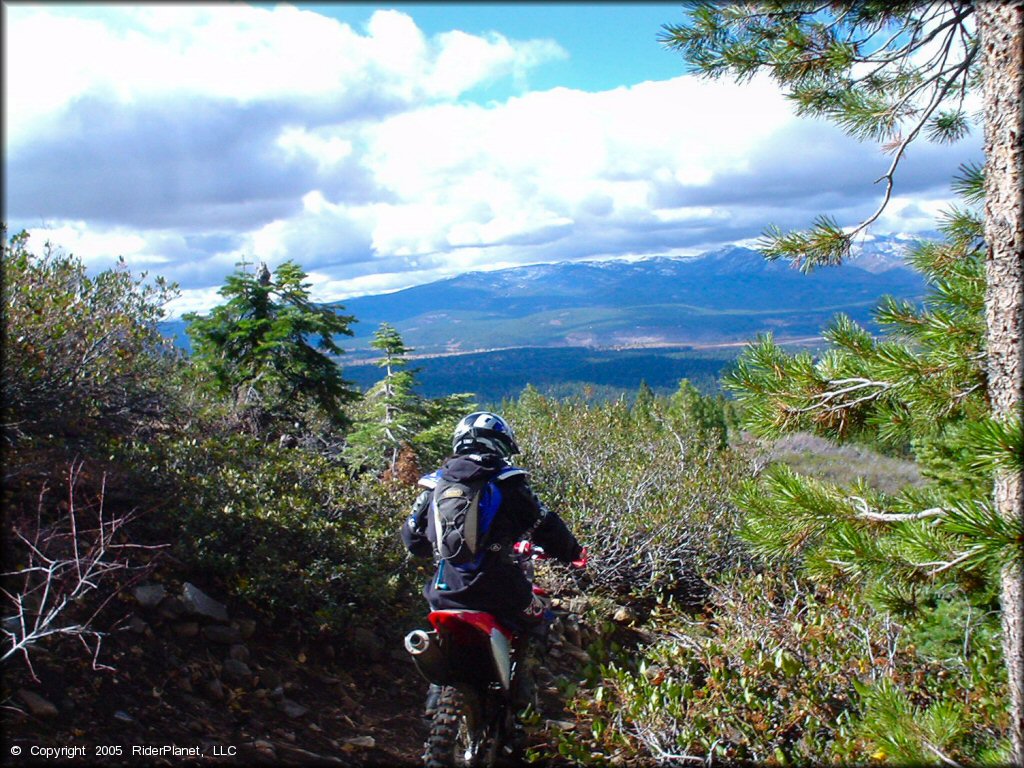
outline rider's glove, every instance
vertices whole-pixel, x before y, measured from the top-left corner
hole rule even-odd
[[[579,569],[585,569],[588,562],[588,551],[587,547],[583,547],[578,558],[572,561],[571,562],[571,567]]]

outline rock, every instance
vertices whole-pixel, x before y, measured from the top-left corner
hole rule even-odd
[[[261,669],[259,675],[261,684],[267,688],[273,690],[282,686],[282,679],[280,674],[274,669],[268,668],[266,669]]]
[[[297,719],[302,717],[308,713],[309,709],[288,698],[282,698],[279,704],[279,709],[288,717]]]
[[[228,619],[227,607],[205,594],[197,587],[187,581],[183,586],[182,598],[186,611],[192,614],[203,616],[212,620],[226,623]]]
[[[564,635],[567,641],[574,646],[582,648],[583,644],[581,630],[578,622],[574,620],[570,620],[565,623],[564,628]]]
[[[350,646],[353,653],[357,656],[372,660],[380,659],[383,651],[380,640],[375,633],[370,630],[363,627],[356,627],[351,633],[349,637]]]
[[[133,595],[141,607],[148,608],[156,608],[167,595],[165,587],[161,584],[138,585],[133,591]]]
[[[344,740],[344,744],[353,747],[371,749],[375,748],[375,739],[371,736],[361,736]]]
[[[149,625],[137,615],[133,615],[129,623],[129,630],[136,634],[144,634]]]
[[[576,722],[567,721],[547,720],[546,725],[548,729],[555,729],[563,731],[570,731],[576,728]]]
[[[203,637],[211,642],[226,645],[235,645],[241,640],[241,636],[237,628],[225,625],[216,624],[203,627],[202,632]]]
[[[247,684],[251,682],[252,676],[252,671],[244,662],[230,658],[225,660],[222,669],[222,676],[226,681],[237,684]]]
[[[276,760],[276,751],[273,744],[270,742],[262,740],[255,740],[252,745],[255,750],[265,756]]]
[[[588,664],[592,661],[590,655],[584,650],[574,646],[568,645],[564,647],[566,653],[578,662],[585,665]]]
[[[239,631],[243,640],[248,640],[254,635],[257,625],[254,620],[241,618],[234,622],[238,625]]]
[[[345,711],[352,712],[360,708],[358,703],[354,701],[344,689],[341,685],[334,687],[334,692],[335,700],[340,707]]]
[[[236,660],[244,663],[248,663],[250,656],[250,651],[244,644],[234,644],[229,650],[229,657]]]
[[[178,623],[173,626],[173,630],[178,636],[188,638],[199,636],[200,629],[199,624],[194,621],[186,621]]]
[[[630,608],[626,606],[620,606],[614,613],[612,617],[614,622],[622,624],[629,624],[634,623],[637,619],[637,614]]]
[[[47,700],[35,693],[25,689],[19,689],[18,694],[19,698],[24,702],[29,709],[30,713],[38,717],[52,717],[58,715],[58,710],[56,706]]]
[[[185,613],[186,609],[181,600],[172,596],[166,596],[160,603],[158,607],[158,612],[161,617],[170,620],[175,620]]]
[[[219,701],[224,699],[225,696],[222,683],[219,679],[213,679],[207,683],[206,690],[209,696],[215,700]]]
[[[585,597],[580,596],[569,599],[565,604],[566,610],[571,614],[581,615],[586,613],[589,606],[589,600]]]

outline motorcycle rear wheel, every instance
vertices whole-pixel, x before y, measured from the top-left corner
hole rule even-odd
[[[486,724],[481,725],[475,734],[471,732],[469,719],[462,694],[454,687],[446,686],[442,688],[431,723],[430,730],[425,746],[424,759],[426,768],[491,768],[496,765],[499,748],[493,729]]]

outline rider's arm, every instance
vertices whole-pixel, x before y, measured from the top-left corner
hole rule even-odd
[[[560,517],[545,506],[535,494],[525,478],[513,478],[501,487],[511,498],[510,508],[514,509],[519,517],[518,521],[533,541],[542,547],[547,555],[568,563],[579,558],[583,549]]]
[[[433,556],[433,547],[426,534],[428,515],[431,504],[432,492],[428,490],[424,490],[415,501],[411,513],[402,527],[401,534],[403,542],[412,555],[426,558]]]

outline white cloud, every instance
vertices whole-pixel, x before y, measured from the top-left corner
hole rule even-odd
[[[803,227],[819,212],[854,217],[872,211],[878,195],[869,169],[886,159],[823,123],[797,119],[774,83],[760,78],[744,84],[679,77],[594,93],[565,88],[537,91],[484,105],[465,99],[470,90],[508,77],[520,81],[533,67],[567,54],[552,40],[512,41],[496,33],[472,35],[456,30],[428,38],[406,12],[377,10],[363,32],[311,12],[279,6],[153,4],[148,6],[7,6],[7,204],[24,222],[50,222],[32,231],[35,242],[48,237],[100,267],[121,253],[132,267],[159,267],[185,288],[178,306],[201,310],[237,261],[296,261],[309,272],[316,298],[325,300],[402,287],[464,270],[562,259],[690,252],[697,247],[752,238],[768,223]],[[910,189],[901,191],[879,225],[911,232],[945,199],[948,176],[964,158],[962,147],[910,153]]]
[[[32,228],[30,232],[33,247],[41,246],[48,242],[74,255],[90,268],[105,269],[114,265],[119,257],[124,257],[125,261],[139,267],[164,264],[169,261],[168,257],[152,247],[147,238],[137,233],[119,228],[103,230],[97,230],[84,221],[72,221],[55,225]]]
[[[452,32],[428,41],[408,14],[392,10],[375,11],[364,35],[328,17],[282,4],[268,10],[240,4],[172,4],[52,7],[15,5],[7,6],[6,62],[9,145],[16,146],[29,139],[33,128],[79,97],[89,94],[106,94],[125,104],[152,96],[199,95],[242,103],[287,100],[331,101],[370,84],[377,95],[408,101],[420,98],[453,98],[481,83],[566,54],[552,41],[511,42],[497,34],[486,39]]]

